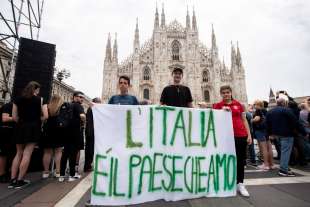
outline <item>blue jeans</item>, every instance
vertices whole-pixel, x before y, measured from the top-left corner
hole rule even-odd
[[[293,145],[294,139],[293,137],[280,137],[281,152],[280,165],[280,170],[285,171],[283,172],[288,172],[288,166],[291,153]]]

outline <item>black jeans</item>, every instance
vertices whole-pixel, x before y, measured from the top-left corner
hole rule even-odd
[[[62,176],[66,175],[65,174],[67,163],[68,158],[69,160],[70,177],[75,175],[75,166],[77,154],[79,150],[77,144],[66,144],[64,147],[64,149],[61,160],[61,164],[60,175]]]
[[[93,163],[94,149],[94,137],[92,136],[86,136],[85,154],[85,160],[84,167],[84,171],[87,170],[91,169],[92,161]]]
[[[239,183],[243,183],[244,177],[244,164],[246,160],[246,156],[247,142],[247,138],[245,137],[235,137],[235,145],[237,161],[237,184]]]

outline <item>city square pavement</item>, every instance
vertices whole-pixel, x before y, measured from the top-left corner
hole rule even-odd
[[[203,206],[213,207],[217,206],[224,207],[238,206],[239,207],[250,207],[254,206],[261,207],[310,207],[310,166],[302,167],[295,166],[291,169],[298,174],[294,178],[279,177],[276,170],[264,172],[253,166],[249,166],[245,169],[246,173],[246,178],[245,182],[251,195],[249,199],[240,196],[225,198],[203,198],[173,202],[166,202],[162,200],[130,206],[145,207],[205,207]],[[55,179],[51,178],[42,180],[40,171],[34,173],[28,173],[27,178],[33,182],[23,189],[15,190],[6,188],[8,184],[0,184],[0,206],[34,207],[63,206],[65,207],[72,206],[80,207],[89,206],[91,181],[92,173],[83,174],[83,178],[77,181],[60,183]]]
[[[292,169],[298,176],[292,178],[283,177],[279,177],[276,170],[265,172],[253,166],[248,165],[245,170],[245,182],[251,195],[249,199],[240,196],[225,198],[203,198],[173,202],[168,202],[161,200],[130,206],[141,207],[205,207],[203,206],[213,207],[217,206],[224,207],[236,206],[245,207],[310,207],[310,165],[305,167],[293,166]],[[21,207],[41,207],[56,206],[65,207],[74,206],[78,207],[91,206],[89,203],[90,199],[90,193],[92,173],[85,173],[82,178],[77,181],[59,183],[55,178],[41,179],[41,172],[33,172],[27,174],[26,179],[31,180],[31,184],[22,189],[16,190],[7,188],[8,184],[0,184],[0,207],[14,206]],[[81,155],[80,172],[85,158]]]

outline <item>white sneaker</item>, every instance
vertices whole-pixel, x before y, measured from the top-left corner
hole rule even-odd
[[[49,172],[43,172],[42,177],[43,179],[47,179],[49,176]]]
[[[237,184],[237,190],[240,194],[241,195],[245,197],[249,197],[250,196],[249,193],[245,187],[246,186],[242,183],[238,183],[240,184]]]
[[[81,177],[81,175],[77,173],[75,173],[74,178],[76,179],[80,179]]]
[[[60,173],[54,172],[54,178],[59,178],[60,177]]]
[[[64,182],[65,179],[64,176],[60,176],[58,179],[59,182]]]
[[[76,179],[79,179],[74,176],[70,176],[68,179],[68,182],[72,182],[78,180]]]

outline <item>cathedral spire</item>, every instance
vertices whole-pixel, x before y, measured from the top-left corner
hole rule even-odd
[[[235,68],[236,64],[236,52],[233,44],[231,40],[231,67],[232,69]]]
[[[195,31],[197,31],[197,23],[195,13],[194,7],[193,8],[192,24],[192,29]]]
[[[190,24],[190,18],[188,9],[188,5],[187,7],[187,11],[186,20],[186,29],[189,30],[190,30],[191,25]]]
[[[225,61],[224,60],[224,55],[223,58],[223,62],[222,60],[223,68],[224,69],[226,69]]]
[[[161,28],[165,28],[165,16],[164,7],[164,3],[162,3],[162,7],[161,18]]]
[[[108,37],[106,48],[105,61],[106,62],[108,63],[111,62],[112,57],[110,56],[112,55],[111,52],[112,48],[111,50],[111,37],[109,32]]]
[[[276,102],[276,98],[273,91],[271,87],[270,86],[269,99],[269,104],[275,104]]]
[[[212,38],[211,36],[212,41],[212,45],[211,47],[212,53],[215,54],[213,55],[217,57],[218,55],[218,50],[216,42],[216,38],[213,25],[212,23],[212,36],[211,34]]]
[[[236,62],[239,67],[243,66],[242,65],[242,59],[241,54],[239,48],[238,41],[237,43],[237,49]]]
[[[113,48],[113,62],[118,63],[118,52],[117,37],[117,33],[115,33],[115,36]]]
[[[157,3],[156,1],[156,7],[155,18],[154,25],[154,29],[158,29],[159,27],[159,17]]]
[[[139,44],[139,33],[138,22],[138,18],[136,18],[136,25],[134,39],[134,53],[136,53],[139,49],[140,45]]]
[[[273,91],[271,87],[270,86],[269,98],[274,98],[275,96]]]

